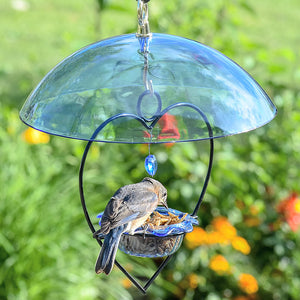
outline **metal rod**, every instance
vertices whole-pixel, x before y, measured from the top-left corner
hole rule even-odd
[[[160,273],[167,264],[169,261],[173,256],[173,254],[170,255],[166,257],[166,258],[161,264],[157,270],[154,274],[148,281],[145,285],[144,288],[145,292],[148,288]]]
[[[92,143],[92,141],[89,141],[85,149],[81,162],[79,173],[79,189],[81,201],[82,206],[86,220],[91,231],[93,234],[95,231],[95,229],[91,221],[86,205],[83,189],[83,175],[84,167],[87,155],[89,150]]]
[[[143,287],[129,272],[116,260],[115,259],[115,264],[128,278],[143,294],[146,294],[146,290]],[[102,241],[99,239],[97,239],[98,244],[102,247]]]
[[[172,105],[171,105],[162,111],[160,115],[154,120],[150,126],[151,127],[153,128],[160,118],[166,113],[172,109],[179,107],[189,107],[195,110],[200,114],[204,121],[207,127],[209,135],[210,141],[210,152],[208,168],[204,183],[199,199],[191,216],[195,216],[197,213],[205,195],[208,184],[211,174],[212,167],[213,161],[214,143],[213,140],[213,132],[209,122],[206,116],[196,105],[189,103],[184,102],[180,102]]]
[[[196,215],[203,200],[204,196],[205,195],[208,184],[211,174],[212,166],[213,162],[214,144],[213,139],[210,139],[210,153],[208,169],[205,179],[201,194],[200,195],[199,199],[191,216],[195,216]]]

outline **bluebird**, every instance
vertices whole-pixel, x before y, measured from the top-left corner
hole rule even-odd
[[[166,200],[167,198],[167,190],[160,182],[152,178],[145,177],[141,182],[124,186],[117,190],[108,203],[101,218],[101,228],[94,233],[94,237],[104,237],[104,241],[96,263],[95,270],[97,274],[104,272],[107,276],[111,271],[113,267],[118,246],[122,233],[134,234],[135,230],[142,225],[155,209],[158,205],[162,205],[168,208]]]

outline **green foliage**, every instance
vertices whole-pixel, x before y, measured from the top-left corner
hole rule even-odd
[[[278,116],[269,125],[252,132],[215,141],[215,157],[212,175],[204,202],[199,211],[200,226],[209,230],[212,220],[219,215],[226,216],[251,247],[250,255],[245,255],[227,245],[203,245],[190,250],[185,242],[171,262],[150,288],[147,296],[143,297],[134,287],[129,287],[123,274],[116,268],[109,277],[96,275],[92,269],[99,250],[86,225],[79,200],[77,175],[85,143],[51,136],[49,144],[30,145],[21,136],[26,128],[18,119],[18,111],[35,84],[60,60],[85,45],[99,39],[136,30],[136,0],[79,1],[5,1],[0,6],[0,28],[4,31],[0,52],[0,142],[1,148],[0,205],[0,299],[21,299],[166,299],[230,299],[243,294],[237,283],[240,272],[252,274],[258,282],[259,288],[256,299],[298,299],[300,290],[300,258],[298,248],[300,240],[299,232],[293,232],[281,218],[276,208],[279,202],[293,191],[300,193],[299,184],[300,109],[298,32],[297,28],[299,4],[297,0],[275,4],[271,0],[246,2],[240,0],[196,1],[149,1],[151,31],[179,35],[203,42],[221,51],[239,63],[257,79],[274,101],[278,109]],[[85,169],[84,180],[85,194],[92,220],[97,227],[97,213],[103,210],[108,199],[119,186],[138,181],[145,176],[143,161],[148,152],[147,146],[99,144],[92,146]],[[172,147],[154,145],[150,150],[156,155],[159,165],[157,176],[168,188],[169,206],[188,212],[192,210],[200,194],[207,167],[209,146],[207,142],[177,144]],[[118,260],[141,279],[152,274],[160,261],[130,257],[118,252]],[[222,254],[232,267],[232,274],[219,275],[209,267],[209,261],[216,254]],[[191,283],[191,274],[196,274],[196,285]],[[250,226],[249,220],[259,221]]]

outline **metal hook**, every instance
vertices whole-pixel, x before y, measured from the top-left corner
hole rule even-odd
[[[149,80],[148,77],[148,68],[149,70],[148,61],[148,54],[146,51],[144,54],[144,63],[143,78],[145,89],[146,91],[150,91],[150,92],[153,97],[154,92],[153,83],[152,85],[152,80]]]

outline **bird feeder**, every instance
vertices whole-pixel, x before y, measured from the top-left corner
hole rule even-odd
[[[149,154],[145,160],[146,171],[152,176],[156,174],[157,166],[155,155],[150,154],[150,144],[172,143],[210,140],[210,157],[202,191],[193,211],[186,219],[184,224],[166,228],[161,232],[155,231],[130,235],[123,234],[119,248],[126,253],[145,257],[165,257],[158,269],[145,285],[143,286],[116,261],[115,263],[128,278],[144,293],[169,261],[173,254],[179,247],[184,236],[197,223],[196,216],[207,187],[213,162],[214,139],[250,131],[264,125],[272,120],[276,114],[276,108],[265,92],[249,74],[229,58],[217,51],[198,42],[181,37],[158,33],[151,33],[148,20],[148,0],[138,0],[138,30],[136,34],[127,34],[106,39],[90,45],[69,56],[50,71],[30,94],[20,112],[20,118],[27,125],[49,134],[88,141],[83,154],[79,174],[79,184],[81,201],[85,217],[92,233],[96,231],[89,216],[84,195],[83,182],[83,175],[86,157],[93,142],[135,144],[149,144]],[[181,216],[182,212],[171,210],[176,215]],[[101,239],[96,238],[97,242],[102,245]],[[159,210],[163,215],[167,211]]]

